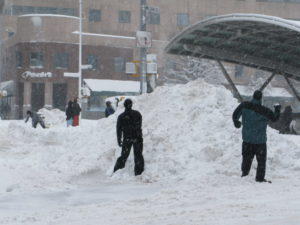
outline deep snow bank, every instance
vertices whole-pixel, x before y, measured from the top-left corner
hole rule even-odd
[[[185,85],[178,85],[171,87],[158,87],[154,93],[138,97],[134,101],[133,108],[139,110],[143,116],[145,172],[140,178],[143,182],[170,182],[199,180],[204,183],[219,176],[218,182],[227,182],[229,177],[240,177],[241,130],[234,129],[231,119],[232,112],[237,105],[237,101],[233,99],[231,93],[223,87],[210,85],[198,79]],[[125,169],[119,171],[110,177],[116,159],[120,154],[120,149],[117,145],[115,128],[117,116],[124,110],[121,105],[116,113],[108,118],[95,121],[84,120],[79,128],[66,128],[63,121],[60,125],[57,121],[48,129],[32,129],[29,123],[25,124],[21,121],[0,122],[0,146],[2,146],[0,153],[0,173],[8,178],[0,186],[0,191],[12,191],[17,189],[30,188],[44,189],[67,185],[78,179],[96,174],[104,181],[114,179],[119,181],[132,180],[136,179],[133,174],[133,159],[131,154]],[[278,177],[291,176],[300,170],[299,136],[280,135],[269,127],[268,132],[268,162],[267,175],[271,177]],[[48,120],[53,116],[48,115]]]

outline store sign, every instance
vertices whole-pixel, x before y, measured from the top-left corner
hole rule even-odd
[[[27,71],[23,73],[22,73],[21,77],[25,79],[34,78],[52,78],[52,76],[53,76],[51,72],[42,72],[38,73]]]

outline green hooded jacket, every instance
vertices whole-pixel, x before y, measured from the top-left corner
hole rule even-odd
[[[252,144],[263,144],[267,142],[267,137],[266,133],[267,125],[270,120],[274,122],[278,120],[280,115],[280,108],[275,108],[275,112],[274,112],[268,108],[261,105],[261,100],[254,99],[249,102],[242,102],[235,110],[232,117],[235,126],[238,128],[241,126],[239,119],[242,115],[242,137],[244,142]]]

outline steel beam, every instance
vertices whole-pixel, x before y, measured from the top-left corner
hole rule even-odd
[[[274,71],[271,76],[267,79],[259,90],[262,91],[264,90],[266,86],[270,83],[275,76],[276,74],[276,72]]]
[[[239,100],[241,102],[243,101],[242,97],[236,87],[234,83],[230,77],[226,69],[220,61],[216,59],[216,60],[220,67],[225,77],[231,86],[232,90],[233,90],[234,94]]]
[[[287,82],[293,93],[296,97],[299,102],[300,102],[300,97],[297,92],[295,88],[292,83],[286,75],[284,75],[284,77]]]

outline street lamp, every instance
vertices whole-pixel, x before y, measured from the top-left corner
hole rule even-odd
[[[78,98],[79,100],[81,99],[81,95],[82,77],[82,0],[79,0],[79,62],[78,69],[79,67],[78,76]]]
[[[139,70],[140,76],[140,90],[141,94],[147,93],[146,92],[146,59],[147,51],[146,47],[141,47],[140,50],[140,72]],[[140,31],[146,31],[146,0],[140,0]]]

